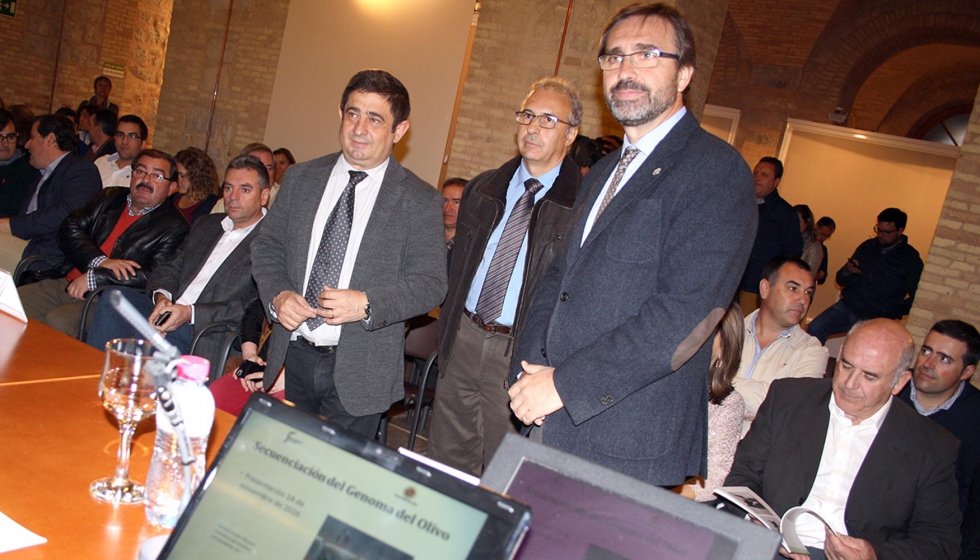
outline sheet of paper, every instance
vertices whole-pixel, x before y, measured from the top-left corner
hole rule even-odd
[[[28,530],[11,519],[2,513],[0,513],[0,553],[3,553],[19,549],[46,543],[47,539],[36,534]]]
[[[22,321],[27,322],[27,317],[22,306],[16,286],[14,284],[13,279],[10,273],[0,268],[0,310],[4,311],[16,317]]]

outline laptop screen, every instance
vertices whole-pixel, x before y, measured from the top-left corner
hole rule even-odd
[[[277,403],[280,414],[268,415],[250,405],[235,427],[215,463],[165,548],[162,558],[276,558],[281,560],[455,558],[507,557],[515,547],[528,517],[526,508],[487,491],[427,468],[382,446],[357,438],[306,414],[296,423],[298,411]]]

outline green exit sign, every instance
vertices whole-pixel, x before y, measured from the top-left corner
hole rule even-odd
[[[6,15],[4,16],[14,17],[16,12],[16,0],[0,0],[0,15]]]

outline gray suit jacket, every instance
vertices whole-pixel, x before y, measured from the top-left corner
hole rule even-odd
[[[711,344],[705,344],[732,299],[754,239],[757,218],[752,176],[743,158],[728,145],[701,129],[696,119],[688,112],[659,144],[610,203],[582,244],[586,218],[618,164],[620,150],[601,160],[586,177],[564,248],[541,280],[516,348],[515,377],[521,360],[555,367],[554,382],[565,407],[548,417],[542,426],[544,443],[656,485],[675,485],[706,470],[707,382]]]
[[[221,321],[240,321],[246,308],[257,296],[257,289],[251,275],[251,245],[261,229],[261,221],[241,242],[214,273],[199,296],[195,308],[194,334],[207,323]],[[207,215],[194,222],[189,234],[177,251],[173,259],[157,267],[149,278],[146,291],[151,298],[155,290],[162,289],[171,293],[175,302],[180,298],[198,274],[223,234],[222,220],[227,216],[223,213]],[[210,358],[215,350],[220,347],[222,336],[204,336],[201,340],[197,349],[199,355]],[[212,363],[212,371],[222,365]]]
[[[354,416],[383,412],[404,395],[404,320],[429,312],[443,301],[447,291],[446,252],[441,214],[443,201],[440,193],[391,158],[360,245],[349,288],[366,292],[371,305],[371,318],[367,324],[361,321],[343,325],[337,350],[334,376],[339,397],[346,411]],[[253,273],[265,307],[282,291],[289,290],[302,295],[312,226],[327,180],[340,154],[333,154],[293,166],[288,170],[276,201],[263,223],[262,231],[253,245]],[[291,333],[277,323],[273,327],[264,382],[268,389],[284,360]]]
[[[953,436],[900,400],[895,398],[853,482],[845,509],[845,522],[848,535],[870,541],[879,559],[925,560],[956,559],[960,549],[960,519],[954,465],[957,458],[958,442]],[[760,495],[781,516],[789,509],[803,504],[815,481],[828,431],[830,418],[829,404],[832,387],[831,379],[783,379],[774,381],[750,430],[739,445],[725,486],[747,486]]]

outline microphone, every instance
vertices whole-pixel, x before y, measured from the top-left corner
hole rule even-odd
[[[155,329],[150,324],[119,291],[113,291],[109,298],[111,304],[121,316],[125,319],[143,336],[148,340],[163,354],[162,358],[169,361],[178,359],[181,355],[180,351]]]

